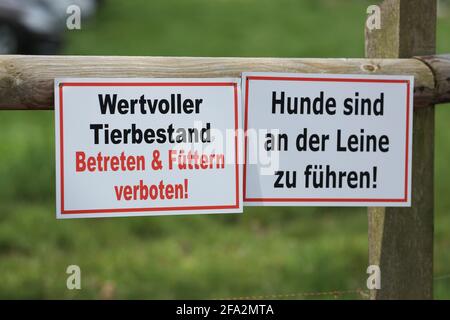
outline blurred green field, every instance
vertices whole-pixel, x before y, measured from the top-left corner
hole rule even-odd
[[[173,298],[225,298],[289,294],[365,288],[367,260],[367,217],[365,208],[246,208],[243,215],[220,215],[69,220],[59,221],[55,219],[54,129],[52,112],[7,112],[0,112],[0,298],[139,298],[150,299]],[[119,55],[216,56],[338,57],[363,57],[365,10],[372,1],[354,0],[195,0],[187,1],[107,0],[94,21],[84,22],[81,31],[68,31],[65,54]],[[450,153],[450,106],[439,106],[436,115],[436,151],[435,298],[450,299],[450,197],[449,163]],[[450,52],[450,12],[442,12],[438,26],[438,53]],[[82,290],[67,291],[65,268],[71,264],[80,265],[82,272]],[[365,298],[355,292],[338,296],[312,296],[316,298]],[[306,298],[299,294],[289,298]]]

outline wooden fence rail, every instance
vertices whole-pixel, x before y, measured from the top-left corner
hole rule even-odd
[[[427,106],[435,102],[450,102],[449,85],[450,55],[442,56],[405,59],[312,59],[290,58],[202,58],[180,57],[125,57],[103,56],[34,56],[9,55],[0,57],[0,109],[53,109],[53,79],[59,77],[219,77],[239,77],[241,72],[252,71],[351,74],[372,74],[413,75],[415,79],[415,107]]]
[[[435,95],[434,103],[445,103],[450,101],[450,54],[443,55],[435,55],[420,57],[416,57],[428,65],[432,71],[434,75],[435,79],[435,88],[434,97]]]

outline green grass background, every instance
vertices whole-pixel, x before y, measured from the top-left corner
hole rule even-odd
[[[54,129],[53,112],[3,111],[0,117],[0,298],[224,298],[286,294],[365,288],[367,260],[367,217],[365,208],[305,208],[301,207],[259,208],[246,207],[244,215],[223,215],[89,219],[57,221],[55,217]],[[215,56],[311,57],[363,57],[365,10],[372,1],[356,0],[194,0],[187,1],[107,0],[94,21],[82,21],[82,31],[68,31],[64,54],[119,55]],[[450,278],[441,277],[450,273],[450,171],[448,159],[450,155],[450,106],[438,106],[436,114],[436,168],[435,277],[435,297],[450,299]],[[443,10],[438,23],[438,53],[450,52],[450,10]],[[82,290],[67,291],[65,268],[71,264],[80,265],[82,272]],[[364,298],[357,294],[344,294],[338,298]],[[320,298],[337,298],[331,295],[325,295]]]

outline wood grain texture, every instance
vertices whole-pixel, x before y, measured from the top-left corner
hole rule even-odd
[[[379,265],[381,270],[381,290],[371,290],[371,299],[433,299],[433,247],[434,225],[434,108],[431,104],[429,108],[415,108],[413,124],[412,195],[412,206],[408,208],[369,208],[368,213],[369,239],[369,264]],[[436,0],[385,0],[382,4],[382,29],[371,32],[366,30],[366,56],[370,58],[403,58],[418,55],[433,55],[435,50],[436,14]]]
[[[29,56],[12,55],[8,56],[0,56],[0,109],[53,109],[53,79],[60,77],[122,77],[126,78],[135,77],[239,77],[241,72],[254,71],[348,74],[370,74],[411,75],[415,76],[415,107],[427,106],[434,95],[435,84],[433,74],[424,63],[416,59],[309,59],[287,58],[208,58],[174,57],[125,57],[103,56]]]
[[[421,56],[416,58],[427,64],[434,74],[436,86],[434,96],[435,94],[434,103],[450,103],[450,54],[446,54],[444,55],[439,55]]]

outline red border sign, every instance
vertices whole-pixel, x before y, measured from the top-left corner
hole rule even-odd
[[[234,204],[227,205],[205,206],[188,206],[166,207],[128,208],[100,209],[64,210],[64,149],[63,138],[64,134],[63,127],[63,87],[104,86],[157,86],[178,86],[195,87],[202,86],[206,87],[215,86],[232,86],[234,89],[234,109],[235,129],[238,133],[238,92],[237,83],[231,82],[65,82],[59,84],[59,97],[60,147],[60,176],[61,196],[60,200],[61,208],[61,214],[81,214],[131,212],[165,211],[204,210],[235,209],[239,208],[239,174],[238,151],[238,137],[236,133],[235,138],[235,168],[236,200]]]
[[[246,78],[245,89],[245,97],[244,108],[245,112],[244,119],[244,132],[247,133],[248,125],[248,104],[249,84],[250,80],[262,81],[266,80],[271,81],[304,81],[327,82],[379,83],[395,83],[406,84],[406,125],[405,170],[404,193],[404,198],[248,198],[246,189],[247,183],[247,178],[246,174],[247,166],[247,151],[248,137],[245,133],[244,154],[243,185],[243,200],[247,202],[403,202],[408,202],[408,197],[409,149],[410,96],[410,80],[381,79],[353,78],[331,78],[309,77],[288,77],[277,76],[273,77],[269,76],[249,76]]]

